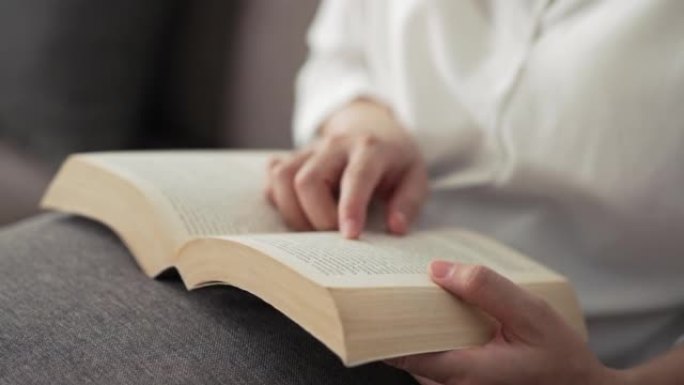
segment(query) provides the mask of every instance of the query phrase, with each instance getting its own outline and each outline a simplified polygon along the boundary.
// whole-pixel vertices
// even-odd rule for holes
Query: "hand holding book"
[[[485,267],[441,261],[434,261],[430,266],[430,274],[433,281],[463,301],[480,309],[493,318],[496,325],[491,341],[481,346],[443,352],[419,354],[387,360],[388,364],[408,371],[423,385],[462,383],[523,385],[532,383],[565,384],[625,384],[622,372],[605,367],[590,350],[581,335],[575,330],[555,311],[545,301],[522,289],[506,278]]]

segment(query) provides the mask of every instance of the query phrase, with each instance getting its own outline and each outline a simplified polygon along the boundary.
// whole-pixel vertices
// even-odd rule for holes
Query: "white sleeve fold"
[[[293,127],[295,144],[300,147],[310,141],[316,134],[320,126],[330,114],[355,99],[361,97],[381,99],[374,88],[368,71],[363,41],[364,35],[363,0],[325,0],[321,4],[308,34],[309,55],[297,78],[295,93],[295,103]]]

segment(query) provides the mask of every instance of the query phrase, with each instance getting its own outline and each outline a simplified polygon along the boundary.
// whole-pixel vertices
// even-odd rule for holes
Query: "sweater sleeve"
[[[309,55],[298,75],[295,88],[294,131],[294,141],[297,146],[302,146],[314,138],[320,126],[330,114],[359,97],[378,98],[369,74],[363,41],[365,32],[363,0],[323,0],[307,35]]]

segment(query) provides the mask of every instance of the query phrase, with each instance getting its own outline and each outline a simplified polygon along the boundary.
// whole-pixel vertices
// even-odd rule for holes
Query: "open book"
[[[43,207],[87,216],[106,224],[116,232],[129,248],[144,272],[152,278],[170,268],[176,268],[188,289],[217,284],[234,285],[255,294],[295,321],[339,356],[347,366],[405,354],[445,350],[484,343],[491,337],[492,323],[487,316],[464,304],[431,282],[426,272],[429,261],[435,258],[487,265],[528,290],[544,298],[581,333],[586,335],[584,323],[574,292],[566,279],[531,260],[481,235],[458,229],[437,229],[415,232],[403,237],[387,235],[381,231],[364,233],[360,240],[345,240],[336,232],[288,232],[276,211],[267,203],[263,193],[269,152],[212,151],[167,152],[81,153],[70,157],[54,179],[42,202]]]

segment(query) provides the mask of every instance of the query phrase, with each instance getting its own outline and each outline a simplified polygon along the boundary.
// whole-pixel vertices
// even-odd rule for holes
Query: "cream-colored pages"
[[[277,213],[266,202],[263,192],[266,180],[266,170],[268,159],[278,152],[266,151],[164,151],[142,152],[120,152],[89,154],[83,155],[85,159],[131,180],[154,199],[156,204],[173,213],[185,233],[190,237],[246,233],[251,232],[282,232],[287,230]]]
[[[358,240],[345,239],[335,232],[276,233],[268,234],[246,234],[222,238],[247,245],[279,261],[319,284],[328,287],[385,287],[433,285],[426,274],[428,265],[432,260],[441,259],[464,263],[485,265],[519,283],[544,282],[564,279],[550,270],[526,257],[483,237],[464,230],[455,229],[420,230],[403,237],[368,231]]]

